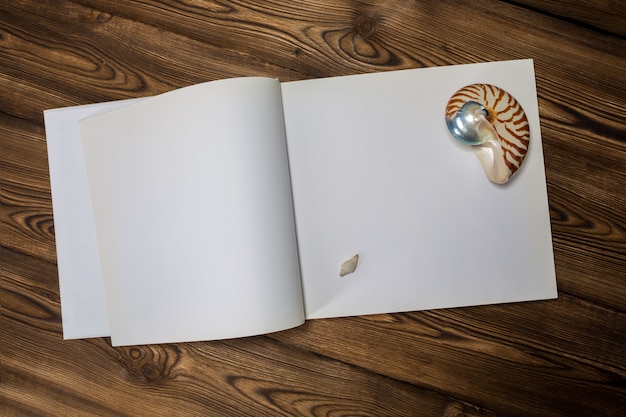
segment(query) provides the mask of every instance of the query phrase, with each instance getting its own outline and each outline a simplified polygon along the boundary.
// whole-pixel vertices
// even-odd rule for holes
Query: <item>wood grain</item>
[[[455,397],[474,402],[489,396],[493,410],[506,414],[523,415],[560,415],[565,412],[574,415],[594,415],[586,394],[593,390],[595,398],[623,403],[626,399],[622,384],[626,375],[622,355],[626,341],[622,333],[623,313],[600,310],[594,305],[562,295],[560,301],[451,310],[423,313],[346,319],[343,324],[333,320],[318,320],[309,322],[302,328],[275,336],[281,341],[325,354],[366,368],[372,371],[415,384],[428,386],[436,390],[445,390]],[[586,337],[592,333],[600,337],[587,345]],[[475,361],[491,364],[483,369],[474,367]],[[573,319],[577,321],[576,329],[568,328]],[[337,346],[355,346],[348,352]],[[332,341],[328,341],[327,334],[334,334]],[[567,390],[557,390],[558,386],[567,386]],[[342,343],[336,344],[337,337],[342,337]],[[552,414],[551,408],[559,408],[557,413]],[[542,390],[537,390],[536,384],[541,384]],[[582,322],[583,315],[588,321]]]
[[[626,53],[623,1],[411,1],[296,0],[291,2],[198,0],[59,0],[52,2],[18,0],[0,4],[0,391],[0,415],[100,416],[217,415],[525,416],[623,416],[626,403],[626,166]],[[258,75],[276,77],[283,81],[399,69],[531,57],[535,63],[559,300],[551,301],[312,321],[296,329],[264,336],[226,341],[112,348],[107,338],[63,342],[47,156],[42,113],[44,109],[156,94],[196,83],[228,77]]]
[[[267,337],[256,337],[229,341],[111,348],[109,338],[80,341],[60,341],[60,312],[56,284],[56,265],[2,248],[2,257],[7,260],[3,286],[3,306],[8,319],[0,330],[0,346],[3,352],[2,395],[15,413],[43,415],[173,415],[324,415],[328,413],[370,415],[442,415],[448,409],[475,409],[471,405],[441,393],[377,375],[362,368],[275,341]],[[141,400],[136,397],[138,392],[142,393]],[[151,403],[159,406],[145,408]]]
[[[626,36],[626,3],[622,0],[592,1],[581,1],[577,2],[564,0],[556,1],[523,0],[509,2],[526,6],[540,12],[567,19],[567,20],[623,37]]]

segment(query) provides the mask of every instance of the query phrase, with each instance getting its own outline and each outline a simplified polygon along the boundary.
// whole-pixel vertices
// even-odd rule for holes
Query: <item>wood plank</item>
[[[613,54],[619,48],[623,48],[624,42],[614,40],[591,33],[586,34],[586,43],[575,43],[571,41],[572,30],[568,29],[559,33],[548,35],[552,38],[546,51],[545,45],[538,49],[531,40],[547,34],[540,29],[529,30],[523,29],[511,33],[511,40],[499,49],[509,51],[517,51],[515,55],[494,54],[486,59],[507,59],[517,57],[534,57],[537,61],[540,92],[541,93],[541,80],[550,80],[553,76],[558,75],[558,79],[566,82],[566,86],[584,93],[579,95],[574,111],[582,107],[586,112],[590,112],[601,121],[609,116],[614,124],[619,124],[620,119],[619,110],[625,88],[623,77],[619,76],[623,59],[615,65],[609,65],[616,59],[607,59],[607,54]],[[411,51],[413,55],[435,56],[441,54],[441,48],[445,49],[446,54],[457,61],[422,62],[416,59],[408,59],[402,64],[398,60],[391,65],[387,65],[381,69],[394,69],[427,65],[465,62],[485,59],[484,52],[478,47],[489,40],[475,35],[467,42],[457,45],[454,51],[444,43],[449,40],[466,39],[473,29],[472,25],[453,24],[449,22],[456,14],[454,5],[450,4],[446,7],[440,6],[442,12],[448,12],[450,16],[440,13],[444,22],[432,21],[432,11],[427,11],[420,15],[415,10],[411,16],[416,23],[408,27],[405,21],[389,22],[405,28],[406,33],[392,34],[378,33],[378,29],[373,35],[387,42],[392,43],[397,35],[400,41],[395,40],[400,46],[404,46],[401,41],[404,37],[409,37],[412,29],[420,24],[428,23],[443,34],[447,34],[443,44],[439,41],[436,45],[431,41],[428,49]],[[156,6],[151,3],[146,4],[121,2],[112,4],[110,12],[122,13],[155,26],[164,25],[169,22],[179,22],[173,29],[192,37],[198,33],[205,34],[203,40],[216,42],[216,36],[224,36],[222,32],[214,29],[212,25],[207,26],[204,31],[193,27],[199,24],[197,19],[186,21],[175,17],[186,16],[183,10],[158,9],[161,13],[157,13],[153,10]],[[169,33],[150,33],[143,37],[140,36],[142,32],[152,27],[144,24],[121,21],[117,16],[101,24],[106,27],[111,26],[106,32],[103,30],[90,32],[84,36],[91,38],[95,36],[95,41],[104,45],[113,43],[116,39],[102,37],[102,33],[113,33],[131,27],[138,40],[162,37],[169,38],[176,35]],[[168,69],[167,74],[176,73],[179,78],[188,73],[181,68],[172,70],[172,62],[168,61],[160,65],[153,64],[149,66],[144,60],[137,61],[143,56],[134,50],[119,56],[111,55],[102,56],[103,52],[97,51],[103,62],[124,62],[126,66],[131,66],[128,71],[129,75],[138,74],[141,70],[132,68],[133,63],[139,68],[151,68],[159,76]],[[483,23],[495,30],[507,30],[511,25],[519,22],[509,22],[511,12],[510,7],[499,14],[494,13]],[[255,37],[254,51],[262,50],[268,54],[279,54],[279,44],[271,43],[274,38],[267,36],[258,40],[258,31],[252,31],[246,35]],[[141,49],[146,51],[151,58],[164,56],[162,42],[157,44],[142,44]],[[250,12],[242,13],[246,19],[256,18],[258,27],[275,16],[281,16],[278,12],[268,15],[261,15]],[[284,18],[278,22],[292,30],[291,36],[296,36],[301,32],[300,27],[293,20],[293,15],[291,20]],[[597,101],[598,107],[588,105],[588,100],[602,93],[604,98],[613,97],[608,103]],[[330,62],[324,62],[315,74],[319,76],[338,75],[328,71]],[[554,53],[565,49],[572,52],[565,58],[568,65],[562,65],[560,58],[556,58]],[[375,68],[357,60],[359,72],[377,70],[382,68]],[[78,13],[75,8],[60,9],[58,18]],[[89,87],[110,92],[114,86],[105,84],[105,89],[100,85],[88,83]],[[229,36],[228,41],[239,48],[240,54],[246,53],[247,44],[235,44],[233,39]],[[560,70],[562,67],[575,69],[572,73],[564,73],[552,74],[556,69]],[[315,59],[323,58],[327,51],[321,50],[311,55],[317,55]],[[289,73],[284,79],[294,79],[301,71]],[[352,24],[353,17],[344,13],[345,22]],[[170,89],[171,87],[156,88],[153,93]],[[132,96],[143,95],[131,88]],[[458,56],[464,50],[473,55]],[[328,52],[340,56],[341,51],[335,50]],[[562,96],[559,90],[564,86],[559,86],[554,93]],[[50,21],[44,20],[40,26],[45,27]],[[68,79],[68,75],[77,75],[70,73],[58,78]],[[14,71],[24,73],[19,65]],[[398,16],[385,16],[385,21]],[[105,53],[116,54],[112,48]],[[184,62],[191,58],[171,61]],[[196,62],[192,67],[197,68],[200,63]],[[139,79],[135,84],[146,83]],[[586,77],[591,73],[595,73],[594,77]],[[178,39],[176,43],[185,44]],[[568,99],[577,98],[568,95]],[[24,68],[29,64],[24,61]],[[87,11],[80,9],[81,14]],[[169,23],[170,27],[176,23]],[[430,36],[424,40],[431,40]],[[190,79],[189,83],[196,82]],[[37,49],[38,53],[44,52]],[[390,12],[385,8],[384,12]],[[545,70],[546,74],[541,73]]]
[[[623,169],[626,164],[626,143],[606,140],[597,135],[565,127],[569,124],[554,126],[548,119],[543,133],[550,134],[552,130],[570,140],[546,141],[544,145],[554,250],[557,274],[560,291],[587,299],[624,311],[624,294],[626,290],[626,282],[623,278],[626,267],[626,227],[624,223],[626,216],[626,194],[624,190],[626,175]]]
[[[0,100],[4,112],[41,123],[43,109],[152,95],[193,84],[228,77],[249,76],[295,77],[290,71],[266,62],[239,59],[239,54],[173,33],[164,33],[160,29],[140,23],[118,18],[108,20],[92,9],[67,1],[61,1],[52,9],[44,7],[38,2],[21,1],[11,5],[0,5],[0,32],[2,49],[8,53],[0,54],[1,82],[5,91]],[[30,25],[24,27],[24,18]]]
[[[3,353],[1,395],[4,402],[3,411],[15,416],[30,413],[41,415],[120,415],[116,405],[124,403],[124,414],[162,416],[182,413],[189,415],[311,415],[322,412],[364,415],[458,415],[462,412],[479,412],[483,415],[496,416],[492,412],[428,389],[387,378],[380,378],[368,371],[334,360],[291,347],[263,336],[224,341],[112,348],[108,338],[64,342],[61,338],[59,299],[56,295],[55,265],[5,249],[0,249],[1,258],[8,260],[2,283],[4,320],[0,332],[0,349]]]
[[[516,0],[511,3],[523,5],[532,9],[570,20],[576,23],[581,23],[622,37],[626,36],[626,3],[622,0],[589,0],[582,2],[563,0]]]
[[[491,306],[343,319],[313,320],[294,330],[272,335],[276,340],[346,362],[392,378],[444,392],[468,402],[483,404],[497,413],[522,416],[579,415],[621,415],[626,393],[623,387],[626,376],[623,355],[626,339],[623,333],[624,314],[605,310],[562,295],[559,301],[539,302],[502,306]],[[590,333],[595,339],[593,344],[587,343]],[[482,363],[485,367],[476,367],[475,363]]]
[[[579,36],[581,28],[558,20],[499,2],[485,1],[469,3],[457,1],[407,3],[400,0],[373,4],[326,0],[312,3],[306,0],[293,1],[286,7],[279,2],[268,1],[256,2],[252,5],[244,1],[234,1],[222,8],[211,2],[193,4],[171,1],[150,1],[129,3],[121,0],[113,0],[103,3],[96,0],[81,0],[82,4],[99,7],[114,16],[121,16],[230,49],[236,49],[251,56],[271,56],[288,66],[305,65],[315,71],[299,71],[304,73],[338,75],[337,71],[343,66],[342,75],[357,69],[361,72],[406,67],[441,65],[447,63],[477,61],[475,53],[479,52],[478,60],[525,56],[550,57],[556,62],[560,57],[549,53],[559,47],[551,42],[531,42],[539,36],[559,37],[566,33],[582,38],[573,43],[571,38],[560,39],[559,43],[567,43],[568,49],[595,45],[599,51],[606,51],[622,41],[583,29],[585,36]],[[508,33],[494,42],[493,33]],[[477,30],[482,27],[489,27],[488,31]],[[292,59],[297,47],[297,59]],[[532,50],[532,55],[522,54]],[[458,16],[474,17],[464,19]]]
[[[57,271],[56,264],[34,258],[0,246],[3,263],[3,270],[1,286],[3,296],[2,305],[4,318],[9,318],[19,323],[23,326],[59,336],[61,332],[60,298],[59,297]]]
[[[537,60],[538,80],[541,99],[544,89],[554,96],[542,101],[542,109],[554,102],[567,104],[572,100],[572,108],[563,116],[563,108],[557,116],[565,117],[579,115],[601,127],[612,137],[623,133],[620,110],[626,88],[619,69],[623,67],[624,59],[615,60],[615,52],[624,48],[624,42],[595,34],[591,32],[585,34],[585,42],[572,42],[571,38],[576,28],[566,28],[555,33],[547,33],[540,27],[532,30],[522,29],[511,33],[509,44],[501,45],[500,50],[517,51],[515,55],[494,54],[486,59],[504,59],[516,57],[533,57]],[[472,25],[461,22],[455,25],[449,22],[456,14],[454,3],[447,6],[440,6],[442,21],[429,21],[431,26],[446,36],[442,45],[441,40],[435,46],[431,40],[428,49],[412,51],[414,55],[437,56],[443,47],[446,51],[446,55],[456,59],[457,63],[485,59],[484,52],[479,47],[490,40],[477,35],[451,50],[445,42],[467,38],[473,30]],[[175,17],[188,16],[181,10],[167,8],[156,15],[153,3],[111,3],[111,12],[122,13],[156,26],[163,25],[169,22],[180,22],[173,28],[187,35],[206,34],[203,38],[215,42],[215,36],[225,36],[210,25],[203,30],[194,31],[194,23],[198,26],[198,19],[184,21]],[[509,22],[513,9],[499,7],[483,24],[498,30],[507,30],[512,24],[515,28],[525,16],[513,22]],[[258,31],[251,31],[248,36],[255,36],[254,50],[277,54],[279,45],[271,42],[273,38],[269,36],[258,40]],[[421,15],[414,11],[411,16],[417,22],[407,27],[404,21],[393,22],[408,32],[432,17],[427,11]],[[256,18],[258,26],[274,16],[282,16],[277,12],[268,16],[242,12],[246,18]],[[412,59],[402,64],[388,65],[382,69],[423,66],[425,63]],[[292,36],[298,35],[302,31],[294,22],[291,14],[292,19],[283,18],[280,22],[293,31]],[[105,57],[104,61],[122,61],[131,63],[137,60],[136,55],[125,55],[120,57]],[[316,75],[320,76],[335,75],[328,70],[330,63],[322,63]],[[548,35],[551,41],[537,49],[533,39]],[[146,48],[152,56],[160,56],[156,45],[142,45],[142,49],[148,46],[154,49]],[[360,72],[377,69],[357,61]],[[452,63],[456,61],[434,61],[430,60],[426,65]],[[563,50],[569,51],[564,64],[558,52]],[[241,54],[246,52],[246,43],[237,45]],[[387,34],[383,41],[392,43],[391,34]],[[379,39],[386,34],[377,31],[373,34]],[[319,50],[317,58],[324,58],[325,50]],[[109,25],[118,20],[117,16],[103,24]],[[351,22],[352,17],[344,13],[345,22]],[[408,37],[410,33],[400,33],[398,38]],[[112,39],[101,39],[103,44],[111,43]],[[143,30],[145,26],[138,23],[139,27],[135,32]],[[553,85],[552,79],[559,79],[559,85]],[[156,67],[157,74],[164,67]],[[232,38],[227,38],[231,44],[235,45]],[[342,51],[331,51],[336,56]],[[122,30],[112,26],[111,31]],[[465,49],[469,54],[459,55]],[[121,27],[132,24],[126,21]],[[385,20],[390,19],[395,16],[385,16]],[[544,17],[543,21],[555,23]],[[141,70],[132,70],[131,75]],[[145,65],[142,60],[137,66]],[[165,37],[174,36],[168,32]],[[88,34],[96,35],[102,31]]]
[[[15,249],[39,258],[52,262],[56,262],[56,254],[46,144],[44,140],[42,126],[0,113],[0,181],[2,192],[0,196],[0,212],[2,216],[2,226],[0,230],[0,239],[2,246]]]

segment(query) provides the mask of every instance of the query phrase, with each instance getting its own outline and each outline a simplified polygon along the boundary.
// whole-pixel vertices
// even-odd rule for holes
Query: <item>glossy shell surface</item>
[[[511,94],[496,86],[488,84],[472,84],[462,88],[452,95],[446,106],[445,117],[448,128],[453,137],[465,144],[472,146],[486,174],[491,181],[498,184],[506,183],[520,168],[528,150],[530,139],[530,132],[528,120],[520,104]]]

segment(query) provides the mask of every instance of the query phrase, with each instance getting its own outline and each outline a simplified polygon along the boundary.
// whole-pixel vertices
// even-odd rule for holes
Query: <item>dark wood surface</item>
[[[622,1],[408,1],[367,2],[324,0],[269,1],[153,0],[13,0],[0,3],[0,153],[1,219],[0,415],[99,416],[245,415],[496,416],[625,416],[626,410],[626,3]],[[234,76],[269,75],[283,81],[408,68],[510,59],[531,57],[535,60],[559,298],[550,301],[312,321],[296,329],[269,335],[225,341],[113,348],[107,338],[63,342],[62,338],[54,233],[43,116],[44,109],[156,94],[200,82]]]

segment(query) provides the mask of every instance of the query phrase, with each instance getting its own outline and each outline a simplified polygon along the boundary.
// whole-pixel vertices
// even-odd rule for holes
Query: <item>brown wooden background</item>
[[[160,416],[184,415],[447,416],[625,416],[626,410],[626,3],[622,1],[451,1],[390,0],[386,2],[334,0],[257,1],[195,0],[4,0],[0,6],[0,130],[1,240],[0,415],[69,415]],[[156,94],[195,83],[232,76],[264,75],[289,80],[515,58],[535,58],[559,294],[559,300],[472,308],[311,321],[299,328],[271,335],[224,341],[112,349],[109,339],[62,341],[52,210],[42,110],[50,108]]]

